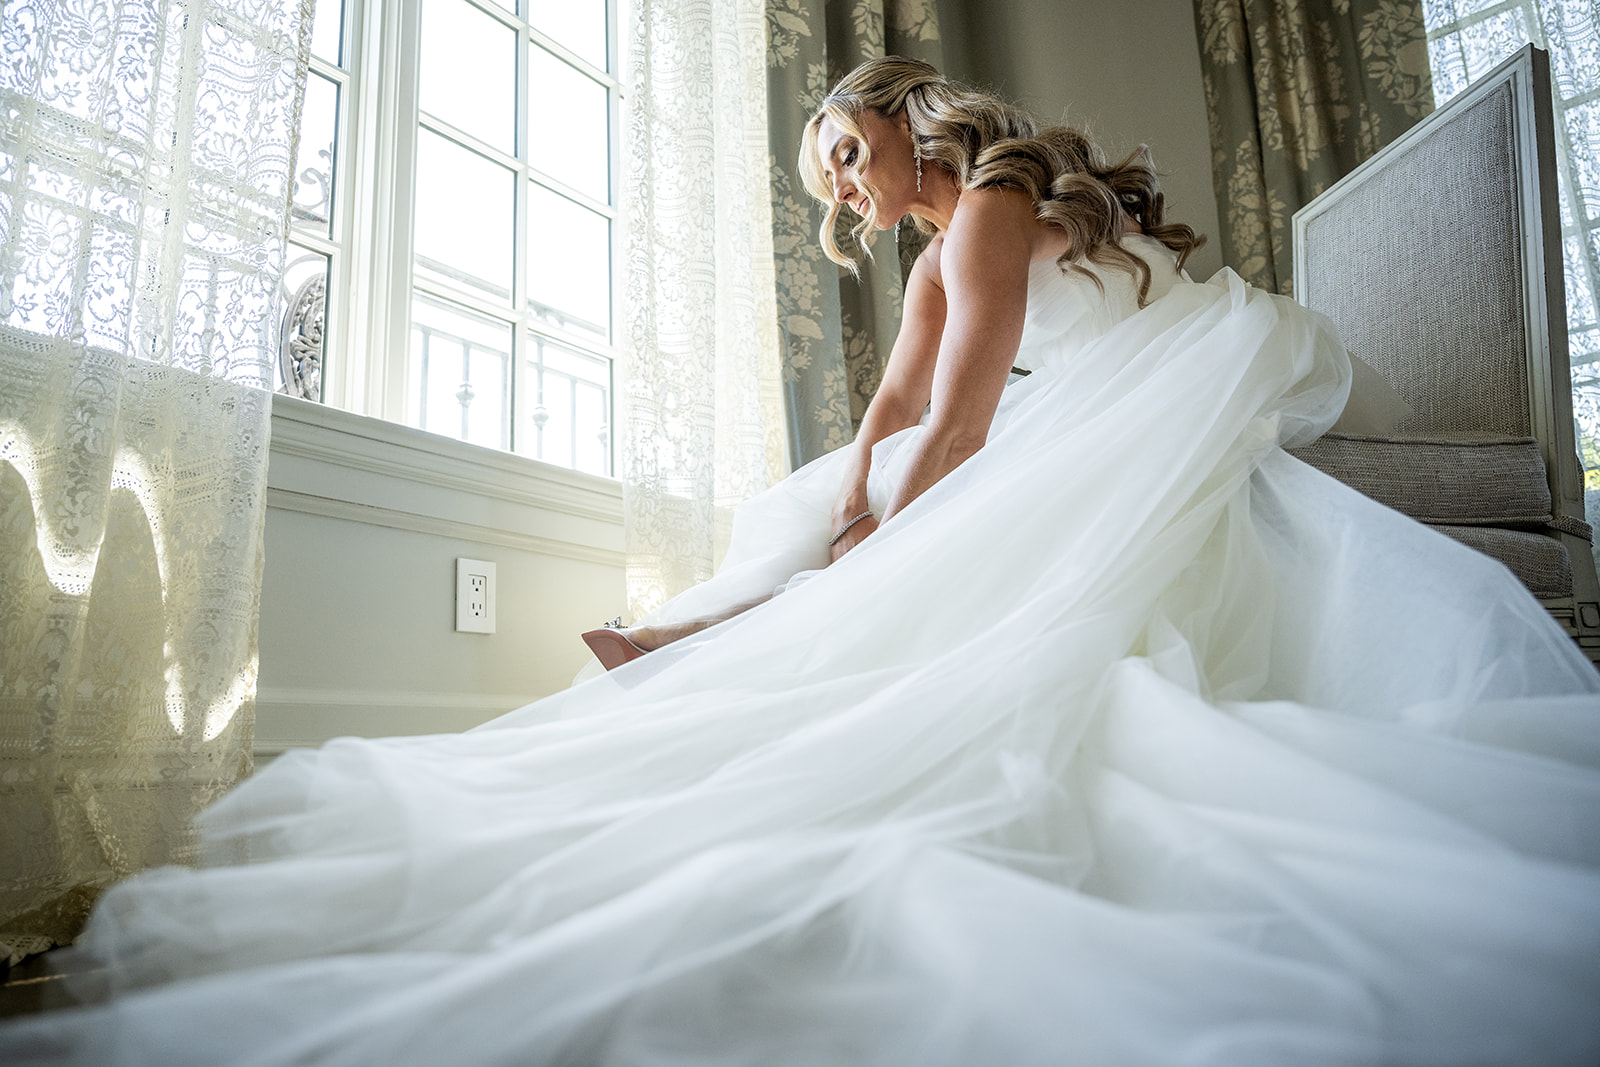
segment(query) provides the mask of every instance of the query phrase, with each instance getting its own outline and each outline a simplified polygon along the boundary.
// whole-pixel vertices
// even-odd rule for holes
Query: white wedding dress
[[[1046,262],[1033,267],[1021,362],[1035,372],[1008,387],[987,447],[832,567],[822,568],[841,463],[826,456],[742,508],[723,571],[659,614],[681,619],[790,587],[735,620],[463,735],[335,743],[282,757],[201,817],[210,867],[145,873],[107,894],[82,942],[118,996],[101,1006],[0,1029],[7,1062],[110,1064],[1040,1065],[1598,1064],[1600,1050],[1600,676],[1507,570],[1310,469],[1281,450],[1324,431],[1344,407],[1351,367],[1324,320],[1223,273],[1206,285],[1181,279],[1154,241],[1128,239],[1156,270],[1151,306],[1137,310],[1128,277],[1101,271],[1105,291]],[[880,508],[916,427],[877,448],[871,494]]]

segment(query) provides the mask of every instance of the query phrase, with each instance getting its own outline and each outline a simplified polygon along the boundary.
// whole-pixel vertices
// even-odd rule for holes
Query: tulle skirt
[[[1181,283],[1145,310],[1089,331],[1045,329],[1056,281],[1029,295],[1036,373],[1008,388],[988,446],[834,565],[822,569],[841,461],[827,456],[743,508],[720,576],[659,615],[685,619],[785,589],[758,609],[463,735],[334,743],[283,757],[201,817],[208,867],[145,873],[107,894],[82,942],[116,999],[0,1031],[19,1062],[207,1064],[1427,1064],[1596,1064],[1600,1047],[1600,677],[1507,570],[1330,480],[1282,451],[1330,425],[1349,387],[1349,364],[1324,320],[1223,274],[1208,284]],[[877,448],[871,490],[880,506],[916,427]]]

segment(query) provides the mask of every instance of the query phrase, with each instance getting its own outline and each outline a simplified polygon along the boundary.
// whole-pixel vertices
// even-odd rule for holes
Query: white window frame
[[[322,401],[343,410],[407,425],[412,293],[436,297],[509,325],[512,339],[510,452],[532,456],[524,427],[533,400],[528,366],[530,335],[606,358],[612,366],[608,413],[607,470],[615,471],[620,273],[624,243],[621,185],[620,121],[625,84],[620,75],[619,0],[607,2],[607,72],[487,0],[466,0],[519,32],[517,145],[523,158],[532,133],[527,96],[527,52],[530,41],[588,72],[608,90],[610,169],[607,205],[538,172],[526,159],[508,155],[419,112],[422,0],[345,0],[342,31],[347,74],[314,57],[313,68],[342,82],[331,241],[295,233],[295,240],[334,256],[328,284],[329,315],[324,330]],[[507,306],[472,291],[413,276],[417,133],[424,126],[467,145],[513,170],[517,178],[514,221],[517,235],[512,300]],[[531,179],[610,218],[611,301],[608,342],[561,333],[531,315],[526,296],[528,242],[524,239]]]

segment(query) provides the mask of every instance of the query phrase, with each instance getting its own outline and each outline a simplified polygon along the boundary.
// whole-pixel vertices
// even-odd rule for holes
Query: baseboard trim
[[[324,689],[273,687],[261,689],[256,698],[256,727],[253,751],[257,758],[270,758],[292,748],[317,747],[336,737],[352,736],[367,737],[410,736],[462,732],[530,702],[523,694],[423,693],[404,691]]]

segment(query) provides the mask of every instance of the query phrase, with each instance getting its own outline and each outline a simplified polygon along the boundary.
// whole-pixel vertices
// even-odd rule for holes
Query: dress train
[[[463,735],[334,743],[283,757],[201,817],[209,867],[150,872],[108,892],[82,942],[122,998],[0,1031],[25,1063],[476,1064],[1584,1064],[1600,1051],[1600,677],[1507,570],[1306,467],[1281,449],[1324,431],[1345,404],[1351,366],[1323,319],[1224,274],[1204,285],[1181,279],[1153,243],[1133,241],[1158,273],[1151,306],[1137,310],[1127,280],[1033,269],[1022,358],[1035,372],[1007,388],[988,446],[834,565],[823,568],[840,457],[824,457],[742,509],[720,574],[657,613],[671,622],[786,590],[747,613]],[[879,508],[916,427],[878,446],[869,490]]]

